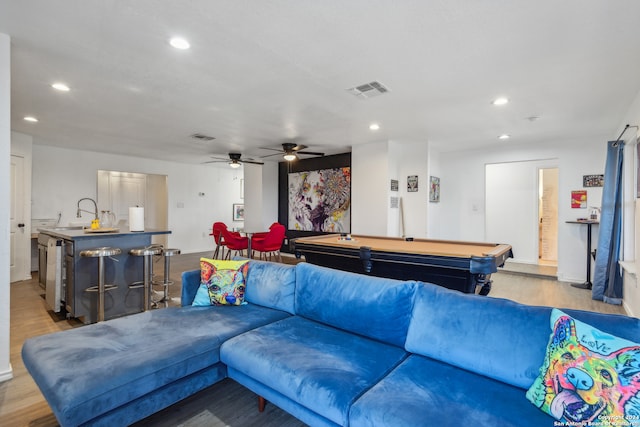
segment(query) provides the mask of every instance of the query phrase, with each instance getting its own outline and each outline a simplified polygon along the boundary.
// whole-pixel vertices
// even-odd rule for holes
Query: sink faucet
[[[78,201],[77,206],[77,218],[81,218],[81,212],[93,213],[95,217],[96,221],[98,218],[98,211],[96,202],[93,199],[89,198],[82,198]],[[84,200],[89,200],[93,203],[95,211],[93,212],[85,210],[80,208],[80,202]]]

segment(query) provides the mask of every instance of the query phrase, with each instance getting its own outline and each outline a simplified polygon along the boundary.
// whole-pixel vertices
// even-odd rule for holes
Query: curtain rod
[[[636,125],[630,126],[632,125],[626,124],[625,128],[623,130],[619,136],[613,144],[612,143],[613,147],[617,147],[622,137],[626,131],[630,128],[634,128],[638,129],[640,128]]]

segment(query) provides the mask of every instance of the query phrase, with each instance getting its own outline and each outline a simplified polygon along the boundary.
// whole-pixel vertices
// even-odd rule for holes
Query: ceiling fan
[[[255,161],[252,159],[241,159],[241,153],[235,153],[231,152],[233,153],[228,153],[229,159],[225,159],[212,156],[215,160],[204,162],[205,164],[212,163],[218,163],[227,162],[231,168],[238,168],[243,163],[256,164],[261,165],[265,164],[263,162]]]
[[[292,161],[298,158],[298,154],[299,155],[324,156],[324,153],[317,152],[303,151],[304,149],[309,148],[305,145],[301,145],[294,143],[282,143],[282,150],[265,147],[260,148],[276,151],[283,154],[283,158],[288,161]],[[276,155],[278,154],[272,154],[270,155],[260,157],[264,158]]]

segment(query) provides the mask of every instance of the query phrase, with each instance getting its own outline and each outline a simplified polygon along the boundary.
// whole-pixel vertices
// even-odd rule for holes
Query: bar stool
[[[174,281],[170,280],[170,258],[181,253],[181,249],[169,248],[162,248],[162,254],[164,257],[164,276],[162,281],[153,281],[153,285],[163,286],[163,298],[156,302],[161,302],[165,303],[165,307],[170,299],[168,294],[169,286],[173,285]]]
[[[129,289],[139,288],[143,288],[144,299],[143,306],[143,311],[150,310],[152,301],[155,304],[151,299],[153,276],[153,266],[152,259],[154,255],[160,255],[162,252],[162,245],[151,245],[146,247],[130,249],[129,254],[133,256],[143,256],[143,280],[134,282],[129,285]]]
[[[97,248],[80,251],[80,257],[98,257],[98,284],[94,286],[91,286],[85,289],[85,292],[98,292],[98,305],[97,322],[101,322],[104,321],[104,296],[105,291],[109,291],[117,288],[117,285],[113,284],[105,284],[104,263],[104,257],[110,257],[121,254],[121,249],[110,247],[101,247]]]

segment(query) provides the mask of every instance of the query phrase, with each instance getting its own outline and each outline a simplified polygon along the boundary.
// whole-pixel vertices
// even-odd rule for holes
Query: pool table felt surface
[[[457,241],[418,239],[407,241],[401,238],[352,235],[352,240],[341,240],[338,234],[327,235],[299,238],[295,240],[296,243],[311,244],[331,247],[350,248],[370,247],[373,251],[382,251],[396,253],[403,253],[465,258],[493,256],[499,256],[511,250],[511,245],[486,243]]]

